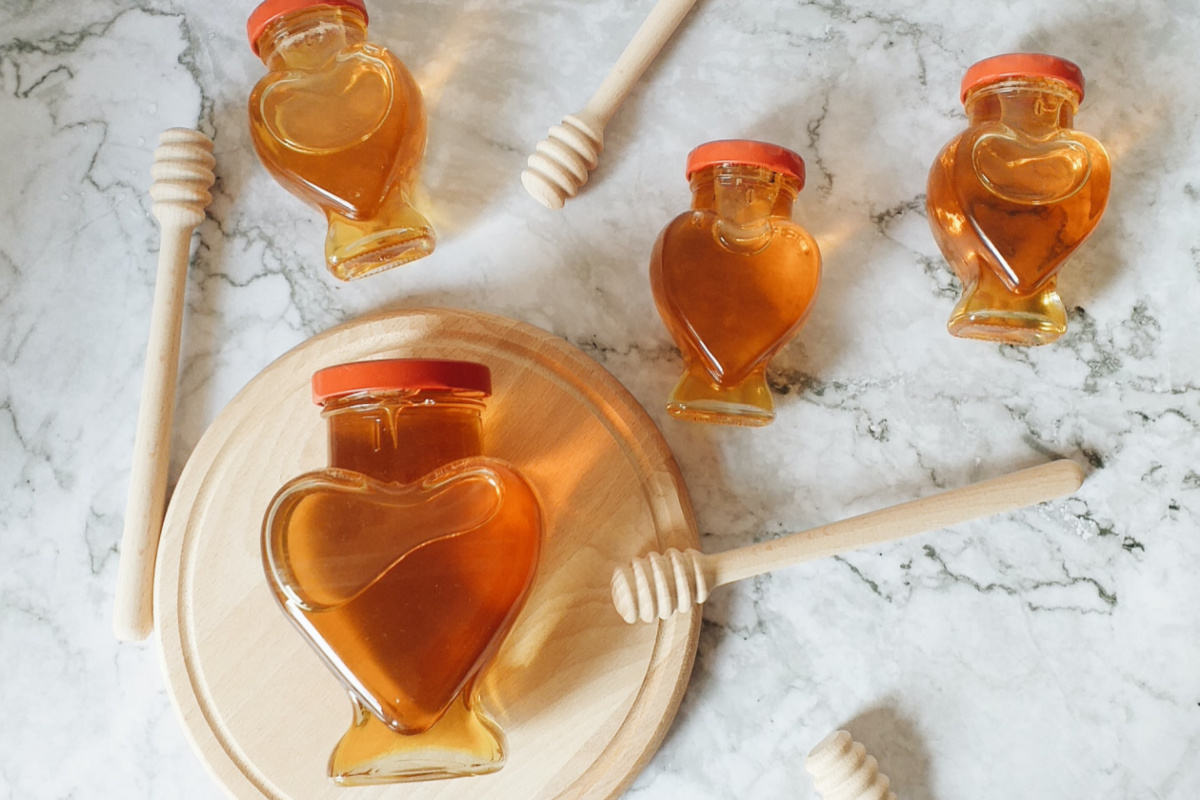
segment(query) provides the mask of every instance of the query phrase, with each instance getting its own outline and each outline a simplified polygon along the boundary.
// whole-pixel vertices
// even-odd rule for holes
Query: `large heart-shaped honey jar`
[[[289,480],[274,496],[263,523],[262,557],[268,583],[284,611],[350,693],[355,718],[330,759],[330,778],[346,785],[482,774],[502,768],[506,755],[503,731],[487,713],[474,686],[516,619],[531,587],[542,538],[541,510],[535,492],[513,465],[482,455],[484,399],[491,391],[490,371],[480,363],[424,359],[395,359],[338,365],[315,373],[312,392],[328,424],[330,467]]]
[[[479,670],[505,634],[530,585],[538,555],[540,518],[537,500],[527,483],[507,463],[476,457],[445,466],[414,485],[380,483],[361,474],[333,469],[304,475],[286,484],[274,502],[266,523],[264,557],[273,588],[293,620],[350,692],[368,709],[399,733],[420,733],[433,725]]]

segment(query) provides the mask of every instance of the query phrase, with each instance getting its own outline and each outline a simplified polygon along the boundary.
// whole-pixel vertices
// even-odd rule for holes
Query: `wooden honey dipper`
[[[611,583],[613,604],[626,623],[668,618],[672,613],[689,613],[694,604],[704,603],[713,588],[777,569],[929,531],[1055,499],[1074,492],[1083,484],[1084,470],[1073,461],[1062,459],[1052,462],[761,543],[713,555],[705,555],[694,549],[650,553],[614,570]]]
[[[152,211],[160,226],[160,248],[145,367],[116,588],[113,623],[115,636],[122,641],[143,640],[153,628],[152,601],[153,571],[164,512],[184,300],[191,235],[203,219],[211,198],[209,189],[215,181],[213,143],[205,134],[191,129],[171,128],[162,133],[151,172],[154,181],[149,192],[154,201]]]
[[[603,147],[603,130],[625,97],[697,0],[659,0],[609,73],[582,111],[564,117],[561,124],[550,129],[548,138],[540,142],[527,160],[528,168],[521,174],[522,181],[529,194],[548,208],[562,208],[567,197],[574,197],[598,162],[598,156]]]
[[[886,775],[880,774],[876,758],[866,754],[865,748],[861,743],[855,742],[847,731],[841,730],[832,733],[815,746],[808,756],[805,763],[806,770],[813,776],[814,785],[824,800],[897,800],[897,795],[889,790],[890,782]]]

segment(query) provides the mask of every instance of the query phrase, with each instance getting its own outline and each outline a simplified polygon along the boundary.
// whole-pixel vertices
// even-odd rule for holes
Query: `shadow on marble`
[[[817,239],[822,261],[821,284],[809,317],[796,336],[777,353],[767,371],[777,414],[784,413],[783,409],[802,400],[806,391],[824,384],[825,377],[836,374],[842,355],[853,347],[853,340],[861,332],[846,323],[854,318],[843,312],[857,305],[863,278],[871,262],[870,217],[861,213],[850,215],[829,193],[813,136],[814,110],[822,113],[827,103],[817,93],[802,90],[785,99],[767,115],[746,123],[746,137],[780,143],[799,152],[808,164],[808,187],[797,197],[793,219]],[[810,131],[808,144],[803,142],[804,131]]]
[[[215,108],[198,120],[197,127],[213,139],[216,179],[210,191],[213,198],[204,221],[196,228],[196,240],[189,266],[180,344],[179,382],[172,426],[172,453],[168,484],[169,500],[185,463],[213,415],[212,400],[208,395],[212,387],[213,359],[220,346],[218,325],[226,281],[211,279],[222,273],[230,240],[226,228],[226,219],[241,194],[246,178],[245,159],[233,156],[249,147],[248,136],[229,135],[240,119],[234,112]]]
[[[217,410],[212,399],[214,364],[222,339],[222,311],[229,287],[223,273],[230,239],[226,226],[228,215],[240,196],[246,179],[244,164],[236,163],[231,154],[239,151],[241,142],[230,141],[229,130],[235,123],[230,114],[213,112],[208,118],[201,119],[198,127],[213,137],[216,181],[211,189],[213,199],[206,218],[197,229],[197,237],[189,267],[180,345],[179,382],[173,420],[171,465],[168,482],[168,499],[172,493],[185,463]]]
[[[448,16],[436,4],[405,8],[402,17],[386,7],[372,19],[372,37],[392,49],[404,61],[421,88],[427,112],[429,131],[417,202],[444,241],[464,234],[500,202],[506,191],[517,185],[526,155],[521,148],[533,148],[534,142],[516,142],[516,117],[528,107],[528,98],[521,94],[532,76],[545,71],[532,44],[541,36],[550,41],[558,36],[553,30],[539,35],[540,28],[558,21],[545,15],[531,16],[526,9],[477,5]],[[558,121],[548,118],[546,126]]]
[[[520,172],[521,162],[508,141],[506,103],[521,86],[522,59],[509,57],[494,40],[496,31],[517,27],[511,20],[497,19],[513,12],[476,7],[448,17],[426,20],[428,36],[422,38],[425,51],[408,64],[421,88],[428,117],[429,131],[421,183],[423,206],[439,237],[450,238],[471,229],[477,219],[483,218]],[[526,49],[514,47],[512,51],[520,53]],[[379,35],[386,38],[386,27]]]
[[[1055,26],[1037,26],[1020,39],[1020,50],[1058,54],[1081,64],[1088,90],[1074,126],[1096,137],[1109,152],[1113,170],[1112,190],[1106,212],[1092,237],[1066,266],[1060,277],[1060,290],[1069,308],[1088,308],[1119,283],[1121,272],[1142,269],[1143,237],[1128,229],[1127,220],[1145,219],[1144,207],[1161,180],[1161,171],[1169,169],[1170,154],[1182,145],[1170,122],[1176,89],[1160,79],[1153,57],[1155,49],[1143,14],[1132,10],[1101,15],[1079,8],[1075,18],[1055,18]],[[1116,30],[1121,32],[1120,46],[1110,49],[1102,45]]]
[[[914,723],[902,712],[887,702],[856,715],[841,727],[850,732],[854,740],[863,744],[868,754],[877,759],[880,772],[888,776],[891,789],[899,798],[920,798],[924,800],[938,800],[931,788],[931,768],[929,751]]]

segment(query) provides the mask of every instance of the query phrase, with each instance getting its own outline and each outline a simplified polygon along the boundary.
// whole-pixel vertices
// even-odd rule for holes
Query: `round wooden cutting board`
[[[617,797],[652,756],[677,710],[695,654],[701,615],[677,615],[655,625],[625,625],[610,604],[609,581],[614,566],[654,549],[697,547],[695,525],[679,471],[661,435],[634,399],[613,377],[572,346],[533,326],[482,313],[430,309],[389,313],[356,321],[309,340],[272,363],[238,394],[197,444],[176,487],[165,521],[158,556],[154,594],[156,629],[169,690],[196,752],[230,796],[242,800],[552,800],[588,800]],[[260,557],[260,528],[269,501],[285,480],[326,465],[325,426],[311,400],[310,377],[316,369],[348,361],[391,357],[433,357],[480,361],[492,369],[494,392],[484,416],[486,453],[515,463],[538,490],[546,513],[546,539],[531,597],[483,683],[483,697],[509,738],[509,763],[494,775],[442,781],[344,789],[329,782],[325,771],[331,750],[352,721],[348,695],[278,608],[266,584]]]

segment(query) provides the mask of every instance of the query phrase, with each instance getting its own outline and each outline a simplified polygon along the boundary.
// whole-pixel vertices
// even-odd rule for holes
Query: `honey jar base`
[[[749,427],[763,427],[774,421],[774,414],[764,414],[760,409],[729,404],[709,404],[699,403],[688,405],[677,403],[668,403],[667,410],[675,418],[686,421]]]
[[[683,376],[673,392],[667,404],[667,411],[675,418],[687,421],[750,427],[761,427],[770,424],[775,418],[774,406],[764,372],[753,373],[741,383],[731,388],[714,386],[706,376],[690,371]]]
[[[435,250],[436,238],[432,227],[408,228],[384,231],[354,240],[347,244],[335,245],[335,238],[343,238],[335,228],[338,223],[331,223],[330,233],[326,248],[328,269],[339,280],[350,281],[408,263],[429,255]]]
[[[949,332],[954,336],[1022,346],[1037,346],[1054,342],[1066,332],[1066,312],[1056,292],[1051,291],[1026,298],[1016,298],[1005,308],[987,307],[977,301],[974,295],[963,299],[956,308],[947,325]]]
[[[441,719],[425,732],[414,734],[402,734],[391,729],[355,700],[354,705],[355,718],[352,726],[339,742],[330,758],[329,775],[333,782],[342,786],[364,786],[393,783],[426,781],[489,774],[500,770],[506,762],[506,740],[497,723],[475,702],[469,702],[464,693],[453,702]]]

